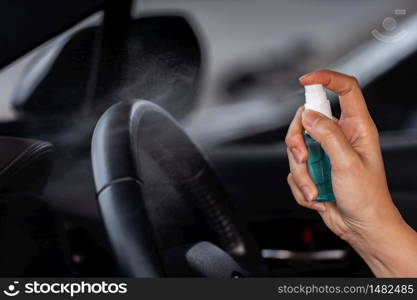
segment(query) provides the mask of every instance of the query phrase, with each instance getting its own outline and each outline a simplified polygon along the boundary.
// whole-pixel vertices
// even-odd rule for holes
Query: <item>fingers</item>
[[[300,107],[297,112],[290,126],[285,140],[288,147],[287,151],[291,173],[288,177],[288,182],[295,199],[299,205],[317,210],[324,210],[323,206],[312,201],[317,198],[317,190],[308,173],[306,164],[307,152],[303,137],[304,130],[301,117],[303,111],[303,107]]]
[[[302,76],[299,80],[301,84],[306,85],[317,84],[321,84],[328,89],[334,92],[340,96],[340,103],[342,114],[346,117],[354,117],[359,116],[368,118],[369,116],[365,100],[362,94],[358,81],[354,77],[328,70],[319,70]]]
[[[303,138],[304,129],[302,123],[301,116],[304,109],[302,105],[297,111],[295,116],[289,127],[285,140],[286,143],[291,152],[298,163],[302,163],[306,161],[307,157],[307,150]]]
[[[326,211],[325,205],[322,203],[317,202],[313,201],[309,201],[305,199],[304,195],[295,182],[295,181],[291,172],[288,176],[287,180],[290,187],[292,193],[297,203],[301,206],[322,212]]]
[[[368,111],[365,100],[363,96],[359,85],[357,81],[354,77],[328,70],[319,70],[305,75],[300,78],[300,83],[304,85],[313,84],[321,84],[339,95],[342,113],[340,122],[337,122],[343,129],[347,136],[349,141],[354,145],[355,149],[362,149],[358,154],[364,161],[372,163],[375,159],[380,160],[380,155],[375,153],[379,152],[379,138],[378,131]],[[319,143],[325,143],[325,139],[321,139]],[[333,139],[327,144],[331,144],[337,139]],[[350,164],[351,162],[345,160],[345,163]],[[330,130],[326,130],[325,136]],[[314,137],[316,140],[320,137]],[[330,156],[333,155],[326,153]],[[347,148],[342,149],[349,150]]]
[[[291,151],[287,151],[289,161],[290,171],[292,174],[294,181],[298,187],[302,192],[304,196],[308,201],[312,201],[317,198],[317,190],[308,173],[306,163],[300,163],[296,161]]]
[[[349,142],[337,123],[323,115],[317,112],[309,110],[305,110],[302,114],[302,124],[306,130],[316,141],[320,143],[323,149],[329,157],[333,170],[345,170],[359,162],[360,158]]]

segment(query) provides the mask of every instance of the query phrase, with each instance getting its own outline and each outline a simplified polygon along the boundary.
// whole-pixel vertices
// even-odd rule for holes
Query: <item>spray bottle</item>
[[[325,202],[335,201],[335,199],[332,188],[331,173],[331,166],[329,158],[322,148],[320,144],[316,141],[306,132],[304,134],[305,143],[307,147],[308,153],[307,165],[309,174],[317,188],[318,194],[316,201]],[[329,100],[327,99],[325,91],[321,84],[305,85],[305,109],[316,111],[323,114],[329,118],[332,118],[332,114]]]

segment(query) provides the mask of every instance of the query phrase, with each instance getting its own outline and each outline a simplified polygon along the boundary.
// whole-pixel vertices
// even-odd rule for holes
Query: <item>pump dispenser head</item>
[[[326,96],[325,90],[321,84],[316,84],[312,85],[305,85],[305,109],[312,110],[316,111],[325,115],[329,118],[332,118],[330,103]]]

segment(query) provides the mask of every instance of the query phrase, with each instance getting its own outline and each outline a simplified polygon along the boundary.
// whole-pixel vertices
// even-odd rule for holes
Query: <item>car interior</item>
[[[266,56],[255,62],[240,65],[222,76],[221,93],[225,101],[206,110],[198,110],[204,103],[202,92],[209,63],[207,45],[193,17],[177,11],[136,16],[132,12],[135,0],[56,1],[46,0],[42,3],[7,1],[0,4],[0,27],[14,30],[0,30],[0,58],[0,68],[7,69],[25,58],[27,62],[15,83],[8,105],[13,112],[13,117],[0,121],[0,240],[3,245],[0,256],[1,276],[127,277],[371,277],[372,272],[350,246],[327,229],[317,213],[298,206],[292,196],[286,180],[289,171],[284,140],[287,129],[297,107],[304,103],[297,80],[311,60],[311,48],[301,42],[291,46],[285,57]],[[388,181],[394,201],[409,224],[417,230],[417,189],[415,185],[417,140],[417,110],[413,82],[417,75],[417,16],[410,15],[404,24],[408,32],[407,47],[391,47],[387,50],[382,42],[369,38],[352,49],[343,49],[342,54],[325,66],[344,72],[355,70],[374,120],[379,130]],[[335,95],[329,95],[336,115],[339,109]]]

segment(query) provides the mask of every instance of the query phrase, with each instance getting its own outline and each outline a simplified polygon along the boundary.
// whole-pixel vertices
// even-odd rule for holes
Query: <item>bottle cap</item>
[[[330,118],[332,118],[332,114],[329,100],[328,100],[324,89],[321,84],[316,84],[312,85],[305,85],[305,109],[312,110],[319,112],[325,115]]]

